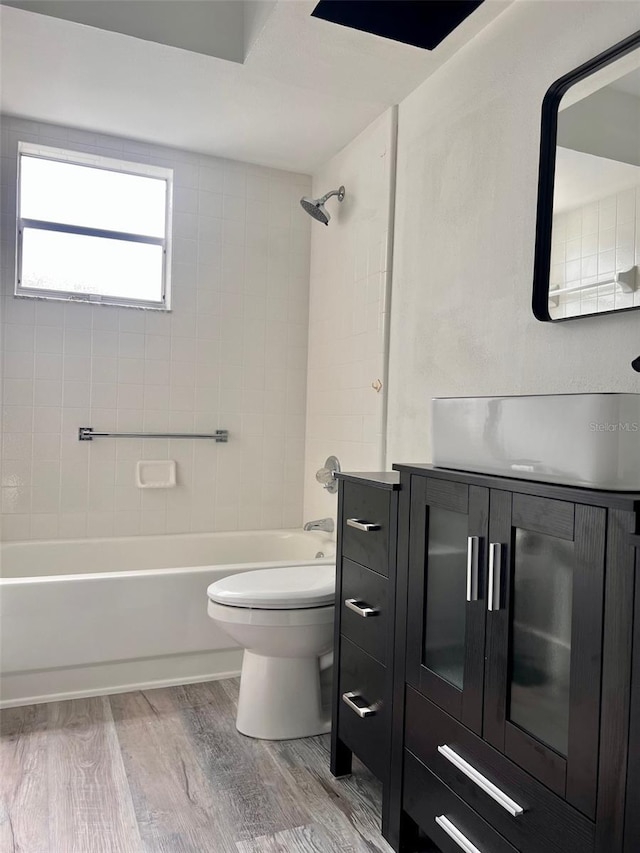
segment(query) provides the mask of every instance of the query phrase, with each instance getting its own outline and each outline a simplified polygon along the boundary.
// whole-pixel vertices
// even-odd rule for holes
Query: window
[[[115,160],[20,142],[18,153],[18,222],[16,296],[77,300],[138,307],[169,309],[170,229],[172,185],[172,170]]]

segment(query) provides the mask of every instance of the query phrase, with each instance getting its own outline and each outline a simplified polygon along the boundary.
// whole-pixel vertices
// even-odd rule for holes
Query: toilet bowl
[[[244,649],[236,725],[239,732],[252,737],[273,740],[307,737],[325,733],[330,729],[329,709],[323,706],[319,674],[325,661],[321,660],[332,649],[335,588],[335,566],[313,565],[258,570],[232,575],[210,585],[208,589],[208,615]]]

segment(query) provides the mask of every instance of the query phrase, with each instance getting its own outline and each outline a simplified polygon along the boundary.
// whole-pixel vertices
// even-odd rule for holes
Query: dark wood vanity
[[[331,767],[336,776],[350,772],[353,752],[383,781],[382,833],[397,851],[439,850],[445,853],[638,853],[640,849],[640,584],[634,584],[640,549],[637,518],[640,496],[440,469],[425,465],[397,465],[395,474],[340,475],[336,611],[336,668]]]
[[[395,613],[396,609],[396,563],[399,479],[398,474],[339,475],[337,549],[334,692],[331,757],[331,771],[337,776],[351,773],[351,757],[354,752],[383,783],[385,792],[391,789],[390,774]],[[382,819],[385,826],[389,823],[389,797],[385,794]]]

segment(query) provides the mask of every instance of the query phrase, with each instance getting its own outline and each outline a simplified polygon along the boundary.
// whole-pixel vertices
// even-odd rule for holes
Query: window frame
[[[171,265],[173,202],[173,169],[128,161],[98,155],[24,142],[18,142],[16,229],[16,259],[14,296],[18,297],[77,302],[164,311],[171,311]],[[21,215],[21,166],[23,156],[29,156],[114,172],[164,180],[166,184],[165,219],[165,238],[108,230],[43,220],[24,219]],[[160,300],[147,300],[59,290],[50,290],[26,287],[21,284],[23,241],[23,231],[25,227],[30,228],[104,238],[162,246],[163,254],[161,293]]]

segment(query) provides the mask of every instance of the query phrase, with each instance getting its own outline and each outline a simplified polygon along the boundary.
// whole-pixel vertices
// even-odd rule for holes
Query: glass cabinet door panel
[[[573,576],[575,555],[575,542],[517,528],[515,542],[513,580],[511,664],[509,720],[563,755],[567,755],[569,724],[569,704]]]
[[[431,506],[429,509],[425,623],[424,666],[462,691],[464,680],[466,597],[467,543],[469,519],[466,514]]]

